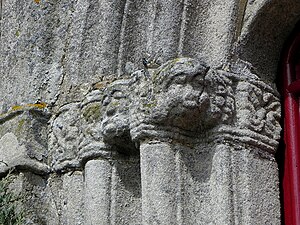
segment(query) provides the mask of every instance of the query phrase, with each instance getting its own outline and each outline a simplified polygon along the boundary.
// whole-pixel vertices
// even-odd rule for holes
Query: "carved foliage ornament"
[[[167,62],[159,67],[148,71],[139,70],[133,73],[127,78],[114,80],[100,90],[92,90],[81,103],[70,105],[69,113],[62,111],[52,122],[52,133],[55,140],[55,148],[66,158],[71,159],[79,153],[91,151],[95,152],[105,150],[116,150],[130,154],[137,153],[139,143],[144,140],[170,140],[194,142],[201,142],[203,135],[207,135],[214,141],[220,141],[250,144],[260,147],[267,151],[274,153],[280,133],[280,103],[276,92],[256,76],[243,71],[227,72],[221,70],[211,69],[199,60],[188,58],[179,58]],[[98,143],[94,148],[92,143]],[[66,150],[69,154],[63,154]]]

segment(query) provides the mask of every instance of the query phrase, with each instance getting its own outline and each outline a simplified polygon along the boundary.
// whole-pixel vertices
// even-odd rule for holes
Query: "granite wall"
[[[0,161],[0,171],[3,175],[13,167],[17,176],[14,184],[25,196],[26,224],[219,224],[280,224],[280,210],[278,176],[278,167],[274,157],[280,136],[280,98],[274,83],[281,50],[284,42],[298,20],[300,13],[300,4],[293,1],[283,4],[279,0],[261,1],[182,0],[178,1],[142,0],[134,1],[60,0],[1,0],[0,67]]]

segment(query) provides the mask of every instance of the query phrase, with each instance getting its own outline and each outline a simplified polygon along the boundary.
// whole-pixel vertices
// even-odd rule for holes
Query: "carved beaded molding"
[[[124,78],[114,78],[91,85],[91,88],[81,101],[67,104],[59,108],[58,112],[54,113],[48,122],[49,126],[48,144],[51,167],[54,171],[80,167],[90,158],[104,157],[108,159],[117,158],[119,153],[124,153],[130,155],[138,154],[140,144],[146,141],[161,141],[176,142],[191,145],[197,145],[203,143],[220,143],[232,145],[237,150],[242,146],[250,146],[260,152],[272,156],[276,150],[280,133],[280,101],[276,91],[253,74],[245,67],[232,66],[230,72],[220,69],[211,69],[201,61],[189,58],[179,58],[167,62],[159,67],[148,71],[139,70]],[[0,122],[6,120],[2,115]],[[10,119],[14,116],[5,115]]]

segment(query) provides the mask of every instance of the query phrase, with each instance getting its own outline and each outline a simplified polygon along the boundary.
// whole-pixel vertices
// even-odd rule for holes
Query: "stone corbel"
[[[81,101],[66,104],[60,108],[50,122],[50,148],[51,166],[55,172],[65,173],[68,171],[80,170],[84,169],[84,192],[85,218],[85,223],[90,224],[115,223],[115,220],[127,214],[126,210],[135,210],[140,213],[140,187],[136,192],[127,191],[126,188],[136,182],[138,187],[140,184],[140,177],[139,158],[127,156],[130,155],[136,155],[136,149],[133,142],[130,141],[128,113],[128,83],[131,79],[123,79],[117,80],[114,78],[96,83],[93,87],[84,97]],[[132,214],[127,216],[128,218],[132,217],[131,221],[140,219],[139,215]],[[121,202],[129,206],[124,209],[118,205]],[[132,171],[131,177],[123,175],[128,171]],[[70,211],[74,210],[70,207]]]
[[[129,129],[129,106],[130,102],[128,96],[130,87],[134,79],[127,78],[117,80],[113,79],[106,83],[104,88],[95,91],[90,93],[82,104],[83,115],[85,119],[84,133],[79,156],[86,160],[85,169],[85,174],[86,224],[115,224],[124,217],[128,220],[138,224],[140,220],[141,203],[140,196],[140,171],[138,151],[131,139]],[[133,191],[131,186],[135,186]],[[98,147],[93,145],[97,143]]]
[[[232,72],[208,68],[203,62],[189,58],[173,59],[149,73],[149,77],[141,71],[132,74],[134,81],[128,82],[128,102],[124,108],[126,112],[123,121],[126,121],[126,129],[130,129],[131,140],[140,143],[146,140],[186,141],[199,142],[203,135],[208,133],[217,140],[231,141],[233,143],[244,143],[250,145],[254,145],[264,151],[274,155],[280,136],[280,104],[279,95],[273,87],[265,83],[256,75],[245,68],[241,69],[233,66]]]

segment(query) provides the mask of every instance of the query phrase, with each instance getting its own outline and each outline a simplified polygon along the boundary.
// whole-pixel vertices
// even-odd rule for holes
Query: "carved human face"
[[[204,116],[208,106],[209,99],[208,95],[203,92],[204,88],[204,78],[208,68],[204,65],[195,60],[185,58],[172,61],[162,66],[153,75],[151,80],[142,82],[141,83],[137,91],[136,108],[133,117],[133,123],[156,124],[158,126],[173,127],[188,131],[195,131],[201,126],[199,118]],[[144,93],[147,88],[146,94]]]
[[[104,94],[103,103],[103,107],[104,113],[103,120],[101,126],[102,133],[104,138],[104,141],[116,147],[117,147],[118,151],[122,151],[125,149],[131,151],[136,151],[135,147],[131,141],[129,127],[129,97],[128,99],[129,92],[130,80],[119,80],[110,84],[106,89]]]
[[[171,126],[180,128],[181,129],[194,131],[200,126],[199,121],[199,117],[204,116],[204,112],[208,106],[207,104],[209,99],[207,95],[202,95],[204,87],[203,86],[204,78],[203,74],[199,73],[200,74],[177,74],[169,79],[158,93],[156,98],[157,104],[152,113],[152,118],[165,123]]]

